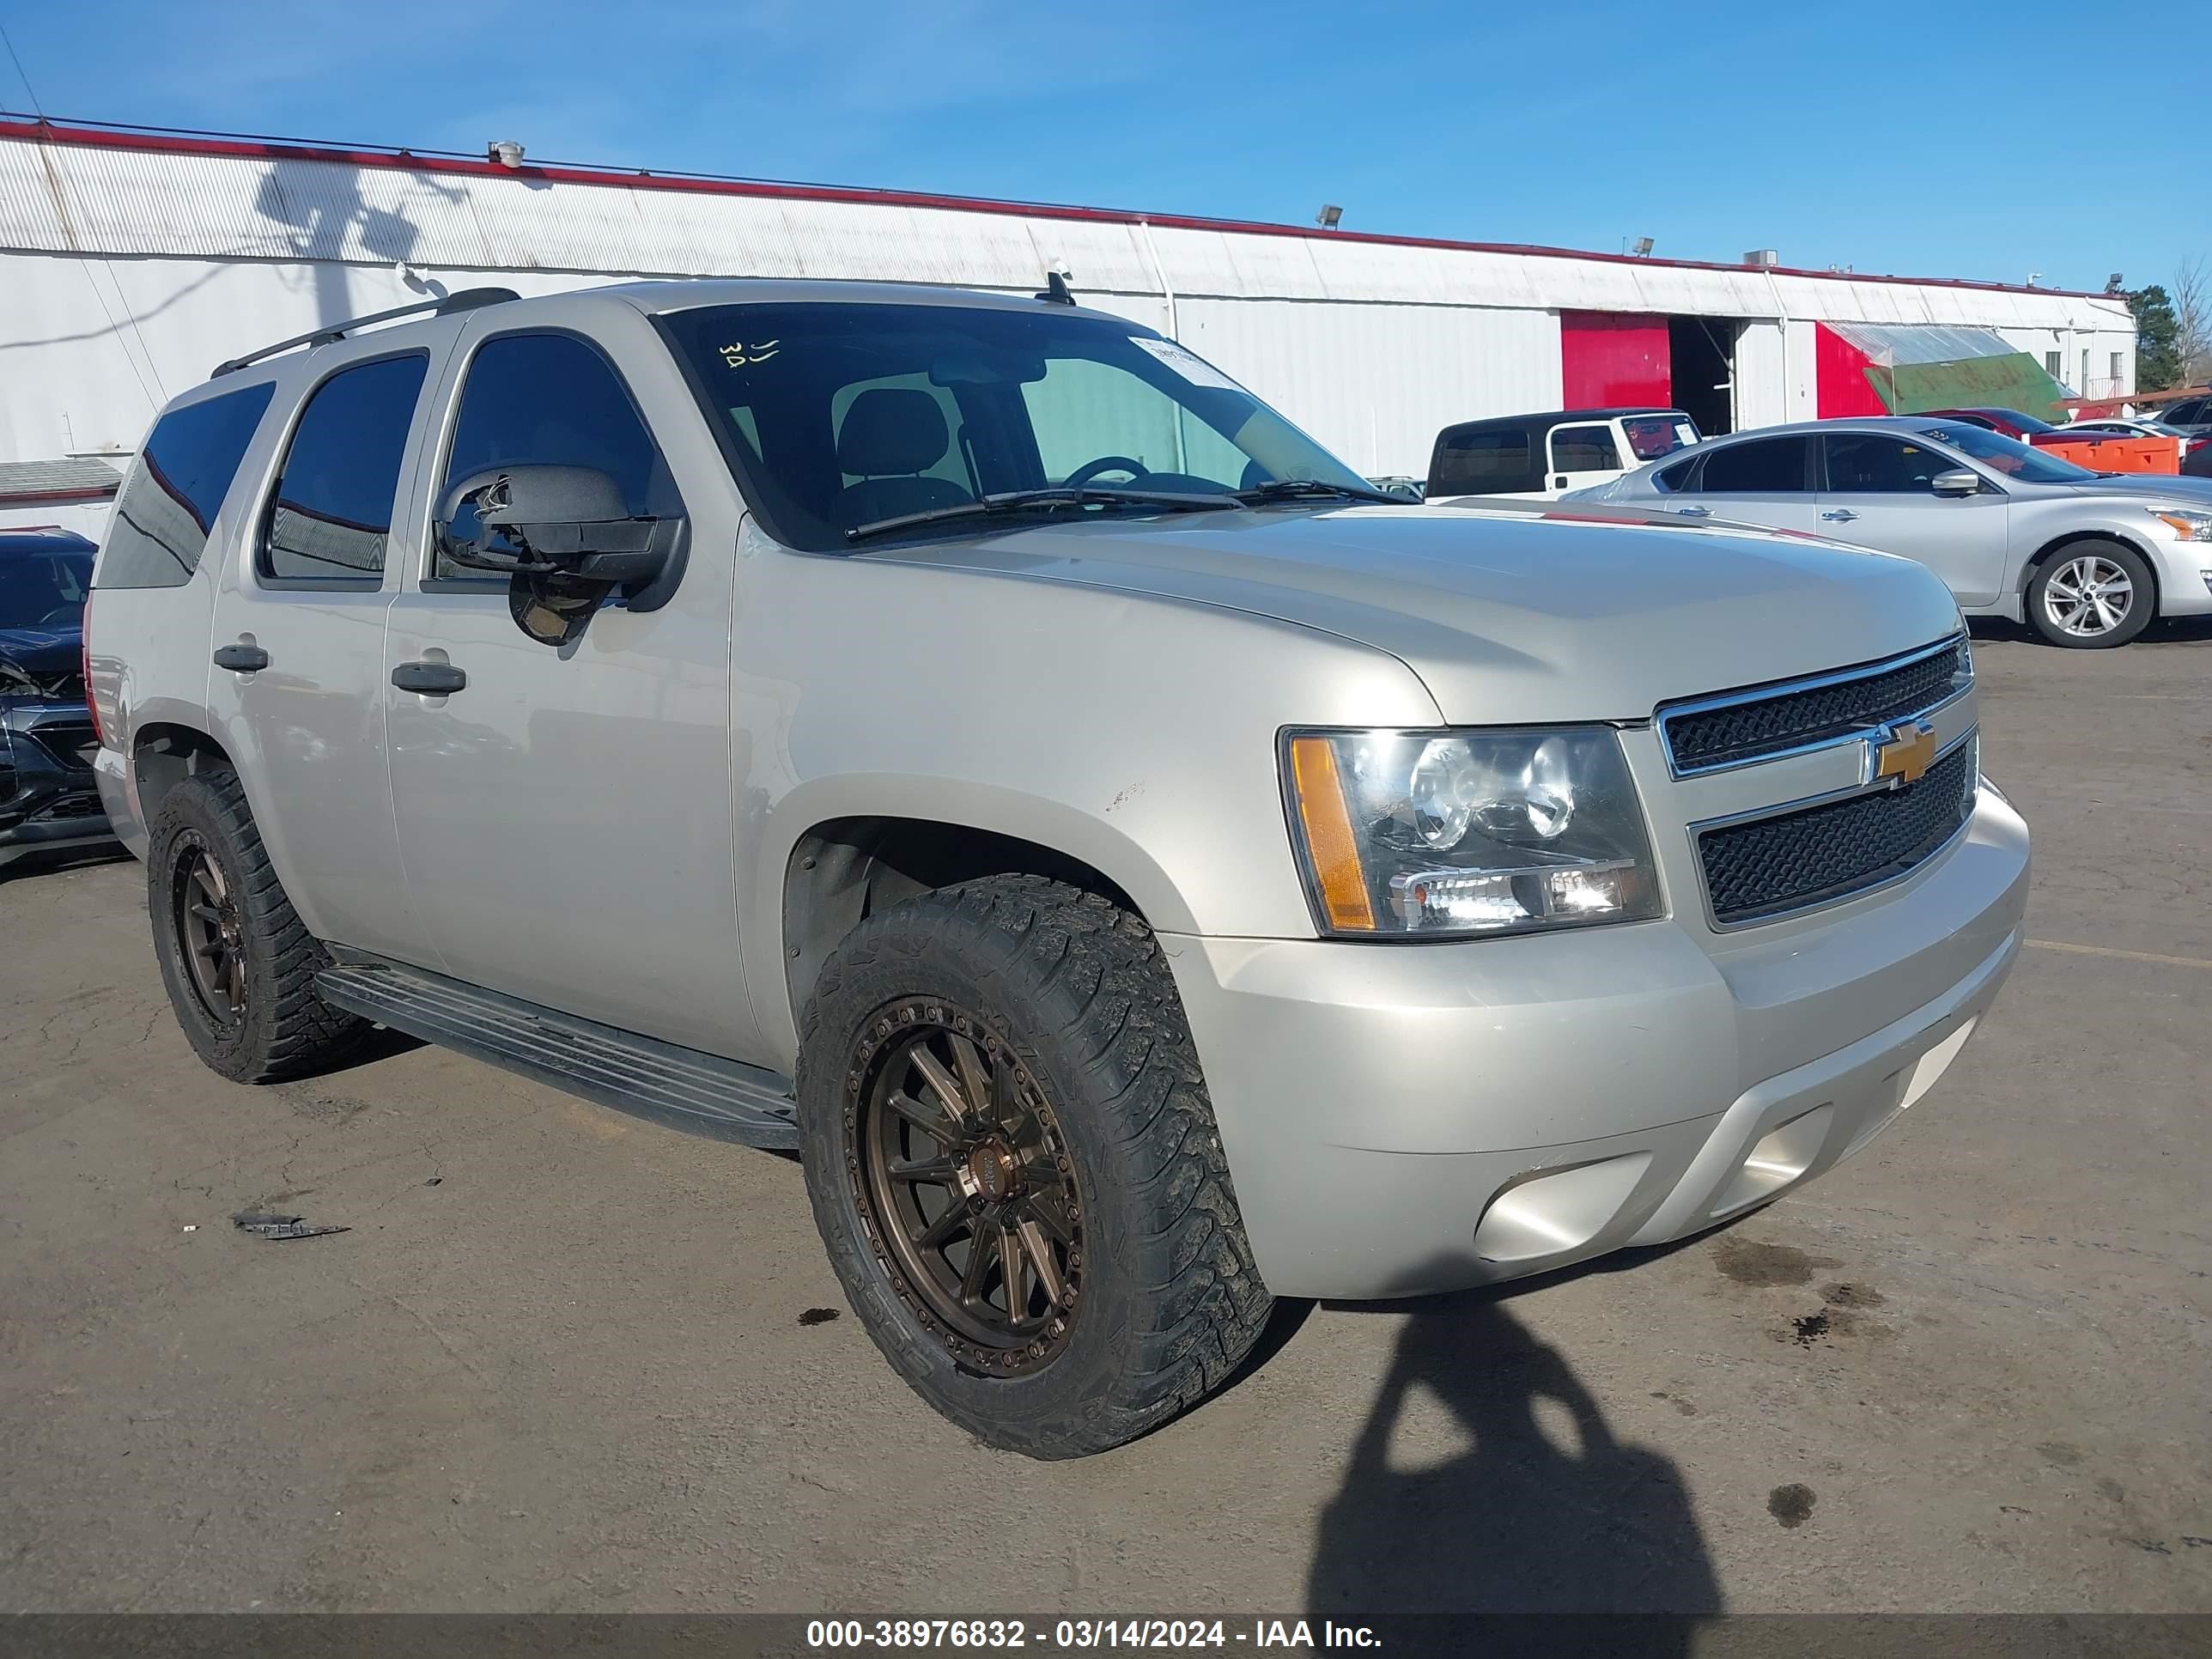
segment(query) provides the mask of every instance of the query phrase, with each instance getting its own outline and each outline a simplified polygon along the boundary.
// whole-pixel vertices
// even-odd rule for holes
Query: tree
[[[2185,261],[2177,270],[2171,299],[2176,322],[2176,346],[2184,384],[2201,384],[2212,371],[2212,276],[2202,258]]]
[[[2127,301],[2137,324],[2136,388],[2144,391],[2165,390],[2183,383],[2185,367],[2180,349],[2179,324],[2171,299],[2164,287],[2154,283],[2127,295]]]

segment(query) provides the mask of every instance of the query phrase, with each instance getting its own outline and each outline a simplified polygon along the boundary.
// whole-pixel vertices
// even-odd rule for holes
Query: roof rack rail
[[[426,313],[444,315],[519,299],[515,290],[501,287],[480,287],[339,322],[301,335],[289,337],[216,365],[210,378],[219,377],[271,356],[302,346],[314,346],[336,343],[365,325]]]

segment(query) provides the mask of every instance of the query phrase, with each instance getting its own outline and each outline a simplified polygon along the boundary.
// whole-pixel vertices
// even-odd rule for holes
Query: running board
[[[608,1107],[704,1135],[768,1150],[795,1151],[799,1139],[790,1084],[775,1073],[649,1038],[360,952],[345,951],[339,963],[317,975],[316,991],[333,1006]]]

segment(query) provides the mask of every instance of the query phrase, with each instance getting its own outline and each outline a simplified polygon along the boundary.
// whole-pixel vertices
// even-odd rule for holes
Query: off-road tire
[[[1250,1254],[1205,1084],[1174,982],[1149,927],[1109,900],[1041,877],[995,877],[925,894],[884,909],[854,929],[826,960],[802,1018],[798,1091],[804,1170],[816,1218],[852,1309],[891,1364],[931,1406],[988,1445],[1046,1460],[1090,1455],[1134,1439],[1191,1407],[1223,1383],[1255,1343],[1273,1305]],[[1016,1375],[991,1375],[963,1360],[941,1326],[933,1328],[877,1238],[853,1148],[856,1064],[888,1011],[920,995],[973,1011],[1050,1098],[1080,1193],[1085,1256],[1082,1296],[1064,1345],[1042,1363]]]
[[[2027,619],[2047,643],[2071,649],[2107,649],[2126,645],[2140,635],[2154,619],[2158,604],[2154,574],[2141,555],[2119,541],[2087,539],[2065,544],[2043,561],[2030,580],[2026,595]],[[2048,592],[2053,578],[2079,560],[2093,557],[2105,561],[2125,572],[2131,591],[2130,609],[2116,627],[2099,634],[2069,634],[2051,611]]]
[[[370,1028],[368,1022],[323,1003],[314,988],[315,976],[331,959],[298,916],[270,866],[238,777],[227,769],[201,771],[169,790],[152,823],[147,868],[149,919],[162,977],[179,1023],[203,1061],[220,1074],[242,1083],[272,1082],[324,1066],[344,1056]],[[195,989],[174,914],[174,893],[181,860],[201,847],[219,863],[234,896],[246,991],[242,1016],[227,1024],[210,1016]]]

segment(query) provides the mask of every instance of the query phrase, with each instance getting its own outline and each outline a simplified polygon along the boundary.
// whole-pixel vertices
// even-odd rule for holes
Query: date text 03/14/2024
[[[1060,1619],[1048,1626],[1020,1620],[904,1619],[886,1620],[826,1620],[808,1622],[807,1644],[813,1649],[1034,1649],[1049,1651],[1131,1649],[1224,1648],[1232,1644],[1262,1649],[1378,1648],[1382,1643],[1370,1627],[1321,1621],[1318,1630],[1306,1620],[1257,1620],[1248,1627],[1234,1627],[1224,1620]]]

